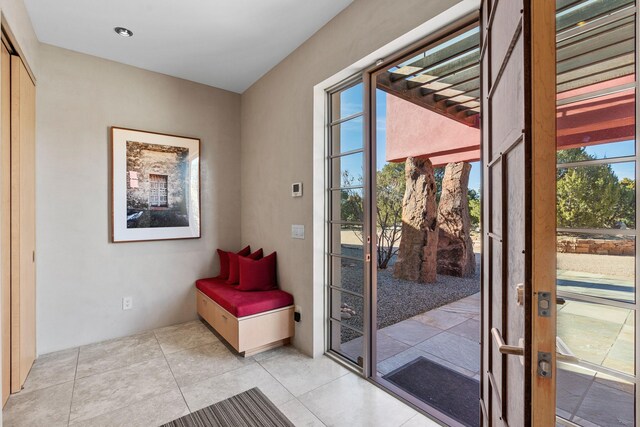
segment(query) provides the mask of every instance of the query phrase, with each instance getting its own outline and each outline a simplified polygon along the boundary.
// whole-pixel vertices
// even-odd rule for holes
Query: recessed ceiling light
[[[117,34],[123,37],[131,37],[133,36],[133,32],[130,30],[126,28],[122,27],[115,27],[114,30]]]

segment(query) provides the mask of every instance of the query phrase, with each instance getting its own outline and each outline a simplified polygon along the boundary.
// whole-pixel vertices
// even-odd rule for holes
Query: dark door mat
[[[227,399],[165,424],[161,427],[275,427],[295,427],[264,394],[258,388],[254,388]]]
[[[479,381],[468,377],[423,357],[419,357],[413,361],[391,372],[383,377],[420,400],[457,420],[466,426],[475,427],[480,425],[480,390]]]

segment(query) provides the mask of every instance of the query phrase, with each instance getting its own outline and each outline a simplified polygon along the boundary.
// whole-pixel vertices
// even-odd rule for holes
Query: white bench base
[[[237,351],[247,357],[289,343],[294,334],[294,325],[293,321],[294,309],[293,305],[241,318],[237,318],[231,314],[199,290],[196,289],[197,311],[200,316]]]

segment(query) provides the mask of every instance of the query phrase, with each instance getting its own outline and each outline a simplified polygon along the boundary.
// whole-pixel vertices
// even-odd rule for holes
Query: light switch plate
[[[291,228],[291,237],[294,239],[304,239],[304,225],[297,225],[293,224]]]
[[[292,197],[302,197],[303,193],[302,183],[300,182],[296,183],[293,183],[291,189],[292,187]]]

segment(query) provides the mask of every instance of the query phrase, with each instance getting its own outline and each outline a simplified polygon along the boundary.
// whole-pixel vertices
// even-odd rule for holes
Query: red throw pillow
[[[243,258],[247,258],[253,260],[258,260],[262,258],[263,254],[263,250],[259,248],[259,250],[245,257],[238,254],[229,253],[229,271],[228,280],[225,282],[228,284],[237,284],[239,281],[239,259]]]
[[[276,252],[273,252],[272,254],[259,260],[252,260],[248,258],[239,258],[239,284],[237,289],[241,291],[265,291],[277,288],[276,267]]]
[[[229,262],[230,264],[229,255],[230,252],[224,251],[218,248],[217,251],[219,256],[220,264],[220,268],[219,275],[215,278],[227,280],[229,277]],[[237,253],[238,255],[245,256],[249,255],[251,252],[250,246],[247,246]]]

